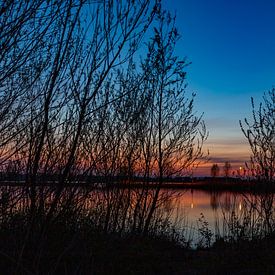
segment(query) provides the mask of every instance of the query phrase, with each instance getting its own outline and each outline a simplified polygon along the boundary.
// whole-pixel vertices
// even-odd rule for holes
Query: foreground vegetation
[[[57,224],[50,228],[48,233],[45,237],[46,241],[43,245],[37,243],[37,236],[33,235],[26,244],[25,250],[19,259],[20,250],[18,250],[26,233],[22,228],[13,229],[9,232],[1,230],[1,254],[0,269],[5,274],[208,274],[225,273],[229,274],[273,274],[275,270],[274,260],[275,256],[275,236],[270,236],[260,241],[242,241],[230,244],[221,242],[216,243],[212,248],[193,250],[180,246],[174,240],[153,236],[144,237],[134,236],[121,236],[114,234],[104,234],[88,229],[64,228],[64,224]],[[38,250],[38,246],[43,246],[42,250]]]
[[[233,274],[245,274],[274,273],[275,237],[274,194],[245,195],[241,211],[235,212],[237,204],[234,200],[223,206],[222,231],[215,230],[215,235],[210,229],[207,221],[202,214],[196,227],[192,228],[192,232],[188,231],[188,226],[179,226],[170,218],[173,210],[168,202],[175,198],[174,192],[167,190],[162,190],[160,196],[163,200],[162,206],[155,208],[153,216],[148,220],[153,200],[148,189],[147,201],[135,200],[138,190],[132,189],[117,189],[87,190],[83,188],[69,188],[62,195],[62,199],[53,212],[51,206],[54,201],[54,190],[48,187],[43,187],[45,198],[44,207],[38,208],[34,213],[26,194],[27,190],[21,187],[2,187],[0,204],[1,208],[0,223],[0,269],[5,274],[187,274],[204,274],[210,272],[214,274],[226,271]],[[219,196],[213,194],[216,205]],[[146,208],[141,207],[145,202]]]
[[[0,18],[0,86],[0,170],[3,175],[16,174],[22,177],[23,184],[19,187],[1,186],[0,209],[0,269],[5,274],[83,274],[180,273],[185,272],[194,273],[207,270],[237,269],[241,253],[252,257],[253,250],[258,260],[266,263],[264,271],[275,271],[270,261],[274,254],[271,241],[274,235],[274,220],[273,197],[268,194],[260,198],[259,209],[255,208],[255,202],[248,203],[239,217],[232,210],[226,218],[225,234],[214,237],[203,217],[199,222],[197,247],[208,250],[192,250],[190,239],[169,219],[173,190],[162,190],[166,178],[192,172],[198,163],[207,159],[202,147],[208,135],[202,116],[194,108],[195,94],[188,94],[186,90],[185,67],[189,64],[187,60],[176,55],[176,46],[179,36],[175,23],[175,17],[163,9],[160,0],[87,1],[69,0],[62,1],[44,0],[18,1],[1,1]],[[269,93],[259,111],[259,120],[253,104],[254,125],[246,121],[241,127],[252,148],[251,170],[260,178],[272,183],[274,176],[274,91]],[[103,189],[78,188],[75,184],[81,176],[85,181],[92,177],[107,178]],[[126,188],[115,188],[112,180],[120,176],[126,183]],[[128,186],[136,176],[143,179],[137,189]],[[250,272],[245,260],[238,270]],[[47,185],[43,180],[53,177],[55,184]],[[155,188],[150,188],[151,178],[156,178]],[[253,260],[251,266],[257,270],[259,261]]]

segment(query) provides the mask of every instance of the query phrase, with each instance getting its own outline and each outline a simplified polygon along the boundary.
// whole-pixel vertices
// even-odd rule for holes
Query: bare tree
[[[144,34],[151,22],[155,12],[155,6],[158,2],[151,2],[147,0],[134,2],[128,1],[106,1],[91,4],[80,11],[78,19],[83,25],[84,31],[76,24],[77,31],[72,31],[72,34],[77,33],[73,38],[73,51],[70,55],[69,63],[65,63],[66,70],[64,71],[66,78],[70,81],[66,85],[63,93],[67,92],[67,100],[65,100],[65,109],[68,115],[65,119],[64,112],[60,112],[62,125],[64,124],[63,140],[66,140],[63,152],[63,162],[59,175],[59,185],[56,197],[49,212],[50,217],[55,208],[62,192],[62,189],[75,173],[83,164],[84,147],[86,146],[85,138],[90,135],[98,137],[98,142],[105,142],[102,128],[98,128],[99,132],[95,135],[89,131],[93,128],[93,122],[97,123],[97,113],[105,110],[111,100],[115,99],[115,89],[113,89],[112,76],[119,67],[130,59],[135,52]],[[110,162],[108,158],[112,155],[111,152],[119,150],[120,147],[115,142],[121,139],[119,133],[108,133],[115,134],[114,138],[110,140],[111,134],[108,138],[109,145],[103,148],[104,157],[100,162],[107,165],[116,163],[114,161]],[[111,166],[112,175],[115,167]],[[52,104],[51,109],[55,110]],[[84,23],[89,21],[89,25]],[[55,127],[55,129],[60,129],[60,127]],[[95,143],[91,146],[97,146]],[[97,163],[93,160],[93,164]],[[70,43],[67,48],[69,49]]]
[[[20,117],[24,117],[28,112],[30,104],[34,99],[26,96],[27,91],[31,89],[35,81],[40,75],[45,65],[44,63],[45,59],[41,55],[41,49],[46,38],[45,34],[49,31],[51,23],[49,19],[49,5],[42,5],[46,1],[39,0],[25,1],[23,2],[10,0],[12,1],[1,1],[0,16],[0,46],[1,50],[0,57],[0,132],[1,140],[0,145],[1,155],[1,159],[0,163],[4,164],[6,160],[13,157],[16,152],[14,143],[14,139],[24,128],[25,124],[15,127]],[[53,11],[52,18],[56,17]],[[20,147],[24,146],[23,142]]]
[[[93,120],[88,120],[84,142],[85,152],[81,158],[86,155],[88,165],[87,169],[93,174],[98,174],[106,177],[110,176],[121,175],[130,179],[134,174],[144,178],[144,187],[136,191],[136,196],[130,207],[134,207],[133,222],[133,230],[148,232],[151,219],[158,203],[166,199],[159,196],[164,177],[170,177],[174,175],[182,175],[188,172],[189,167],[195,165],[203,155],[201,150],[203,142],[207,136],[205,127],[201,117],[196,116],[193,110],[194,94],[189,99],[185,91],[185,74],[184,69],[187,64],[185,60],[181,60],[174,55],[174,49],[178,36],[174,23],[174,19],[168,13],[159,11],[158,26],[155,30],[155,35],[148,45],[148,56],[142,60],[141,71],[137,63],[130,61],[127,69],[123,71],[118,71],[114,78],[104,82],[96,100],[92,102],[93,109],[99,109],[93,116]],[[152,177],[158,178],[158,188],[154,190],[149,190],[149,182]],[[106,188],[106,198],[110,197],[113,191]],[[105,220],[107,226],[109,218]],[[112,207],[110,203],[109,214]]]
[[[165,177],[184,174],[203,157],[202,145],[207,136],[206,129],[201,116],[197,116],[194,110],[194,102],[195,94],[186,95],[185,72],[186,60],[175,56],[174,49],[179,36],[175,26],[175,19],[168,13],[161,10],[160,1],[134,1],[130,0],[116,1],[80,1],[76,0],[54,1],[33,1],[19,5],[16,0],[7,2],[0,11],[4,16],[1,22],[4,52],[2,51],[0,85],[1,98],[0,107],[1,161],[6,164],[17,163],[25,177],[26,185],[31,202],[30,207],[33,214],[39,209],[47,209],[46,222],[51,219],[60,202],[65,186],[84,175],[101,175],[105,177],[125,176],[129,180],[136,175],[142,176],[146,183],[143,188],[134,193],[134,203],[130,202],[128,191],[116,192],[106,189],[107,209],[104,228],[108,230],[114,225],[123,204],[123,216],[127,216],[126,208],[133,210],[133,230],[148,231],[157,206],[167,198],[159,194]],[[153,37],[147,44],[149,54],[138,64],[133,57],[157,13],[157,26],[153,31]],[[38,182],[42,182],[51,176],[58,183],[50,204],[46,206],[43,188],[37,188]],[[158,179],[158,188],[150,192],[148,183],[153,176]],[[121,201],[126,196],[128,201]]]
[[[196,116],[193,110],[194,94],[189,99],[186,94],[185,71],[185,67],[188,63],[185,59],[181,60],[175,54],[175,46],[179,38],[179,35],[175,26],[175,19],[167,11],[160,11],[158,14],[158,25],[154,30],[154,36],[148,45],[148,54],[146,59],[142,66],[144,71],[149,73],[144,85],[150,100],[148,111],[148,121],[146,127],[146,134],[142,143],[144,155],[145,170],[158,178],[159,183],[152,201],[151,207],[145,222],[144,232],[147,232],[151,218],[158,201],[160,189],[162,185],[164,177],[170,177],[174,175],[181,175],[185,173],[190,166],[203,157],[202,148],[202,144],[207,137],[207,133],[203,122],[200,116]]]
[[[227,161],[226,161],[223,168],[225,177],[229,177],[231,169],[232,168],[230,163]]]
[[[213,164],[211,168],[211,175],[212,177],[216,177],[219,176],[220,169],[218,165],[219,164]]]
[[[265,181],[270,182],[274,181],[275,177],[275,89],[274,89],[264,94],[263,98],[263,102],[261,102],[258,109],[256,109],[253,98],[251,98],[252,112],[253,121],[249,122],[247,118],[244,119],[244,122],[240,121],[240,126],[243,133],[247,139],[249,143],[252,154],[251,157],[251,165],[248,165],[248,167],[257,178]]]
[[[0,71],[0,163],[4,165],[17,160],[24,166],[22,173],[26,175],[26,185],[30,187],[31,209],[35,212],[37,199],[37,182],[45,180],[47,176],[54,175],[59,182],[58,190],[49,211],[49,216],[51,216],[60,198],[64,185],[88,166],[85,157],[87,150],[85,140],[87,136],[99,137],[102,132],[101,127],[96,135],[90,131],[96,128],[91,124],[97,124],[97,113],[116,98],[112,76],[116,70],[129,61],[136,51],[159,6],[159,1],[133,1],[129,0],[117,1],[80,1],[76,0],[56,1],[37,0],[20,2],[11,0],[4,2],[0,9],[0,44],[1,48],[0,59],[1,64]],[[101,155],[110,156],[113,146],[108,146]],[[112,140],[113,144],[122,136],[117,132],[113,132],[116,138]],[[119,153],[120,146],[115,146]],[[91,145],[96,148],[96,142]],[[111,83],[106,90],[107,83]],[[93,158],[93,165],[97,162]]]

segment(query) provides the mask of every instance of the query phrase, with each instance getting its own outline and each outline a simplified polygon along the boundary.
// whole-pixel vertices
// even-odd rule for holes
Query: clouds
[[[209,149],[210,154],[210,158],[209,162],[200,166],[194,173],[198,176],[210,176],[210,171],[213,164],[216,163],[221,167],[223,167],[225,162],[227,161],[232,165],[232,169],[235,170],[239,168],[240,166],[244,166],[246,161],[247,163],[250,159],[250,149],[248,144],[244,137],[238,136],[231,133],[232,135],[230,138],[230,132],[227,136],[225,132],[222,137],[210,136],[209,140],[205,144],[205,149]]]

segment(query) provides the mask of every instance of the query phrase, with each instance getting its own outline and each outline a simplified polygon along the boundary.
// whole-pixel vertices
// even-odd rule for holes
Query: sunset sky
[[[209,137],[204,149],[209,149],[212,161],[197,171],[197,175],[209,174],[212,163],[218,163],[222,166],[227,159],[236,168],[249,159],[249,147],[239,127],[239,119],[251,116],[251,95],[258,104],[263,94],[275,85],[275,23],[274,19],[275,7],[275,0],[164,0],[164,6],[177,15],[177,26],[182,37],[178,44],[177,54],[182,57],[186,56],[192,63],[187,70],[188,91],[197,92],[196,109],[200,112],[205,112],[204,117],[209,133]]]

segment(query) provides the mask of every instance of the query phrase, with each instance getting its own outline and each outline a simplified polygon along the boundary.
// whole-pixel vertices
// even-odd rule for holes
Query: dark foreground
[[[50,188],[40,187],[35,189],[36,195],[32,200],[32,194],[28,188],[7,187],[0,188],[0,274],[85,274],[220,274],[275,274],[275,233],[274,194],[269,192],[258,196],[247,197],[240,210],[236,212],[236,205],[231,200],[224,204],[224,219],[223,228],[228,234],[221,234],[215,237],[213,232],[209,229],[207,221],[201,218],[199,225],[193,229],[199,232],[199,242],[185,235],[185,227],[178,230],[164,214],[164,207],[170,208],[173,197],[165,188],[160,194],[155,189],[107,188],[91,191],[84,188],[69,188],[60,193]],[[158,202],[163,204],[162,208],[152,208],[153,198],[158,198]],[[195,250],[190,248],[195,242],[199,248]],[[213,196],[217,202],[213,204],[213,208],[217,204],[219,196]],[[154,210],[153,215],[148,219],[150,209]],[[221,236],[227,236],[225,241]]]
[[[138,240],[126,240],[110,247],[108,255],[101,254],[102,258],[99,265],[96,273],[101,274],[275,274],[275,238],[271,238],[260,243],[254,242],[248,242],[238,243],[233,245],[219,244],[209,249],[201,250],[196,250],[184,249],[163,240],[150,240],[146,239]]]
[[[28,230],[18,226],[1,231],[0,266],[1,274],[275,274],[275,236],[271,236],[259,241],[241,241],[231,244],[220,241],[214,244],[212,248],[194,250],[178,245],[175,240],[162,237],[146,236],[127,236],[123,237],[116,234],[105,234],[97,232],[77,230],[63,224],[55,224],[48,232],[40,242],[37,235],[32,233],[28,238],[28,242],[24,242]]]

